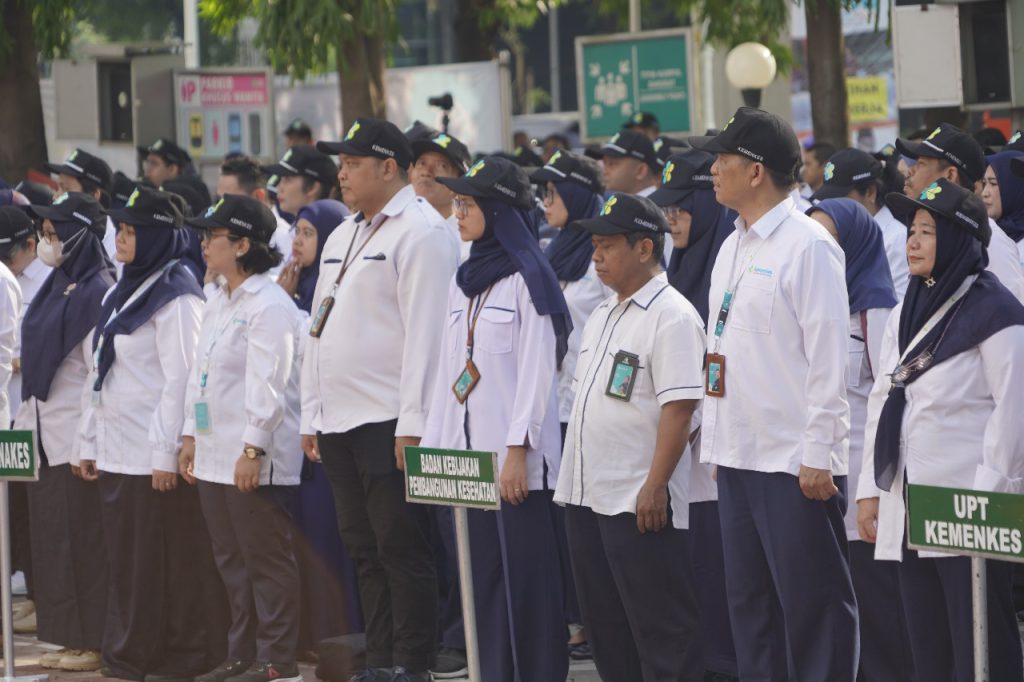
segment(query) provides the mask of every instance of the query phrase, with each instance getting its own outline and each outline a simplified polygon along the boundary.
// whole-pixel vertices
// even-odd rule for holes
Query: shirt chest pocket
[[[489,353],[500,354],[512,352],[515,314],[513,310],[504,308],[485,306],[480,312],[474,334],[474,342],[477,347]]]
[[[865,365],[865,342],[851,335],[848,341],[848,362],[847,385],[851,387],[859,386],[862,376],[870,376],[870,373]]]
[[[770,333],[774,302],[776,297],[777,285],[776,279],[747,274],[740,285],[728,324],[733,324],[735,328],[754,333],[765,334]]]

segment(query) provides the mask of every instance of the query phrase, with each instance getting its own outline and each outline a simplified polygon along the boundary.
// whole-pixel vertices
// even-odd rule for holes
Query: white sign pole
[[[989,678],[988,653],[988,624],[986,559],[978,557],[971,557],[972,580],[971,578],[972,597],[973,636],[974,658],[974,682],[988,682]]]
[[[4,680],[10,680],[14,678],[15,658],[13,633],[11,572],[8,481],[0,481],[0,607],[2,609]]]
[[[463,507],[453,507],[457,550],[457,557],[460,580],[461,597],[464,625],[468,672],[470,682],[482,682],[479,653],[478,638],[475,611],[475,600],[473,586],[467,509]]]

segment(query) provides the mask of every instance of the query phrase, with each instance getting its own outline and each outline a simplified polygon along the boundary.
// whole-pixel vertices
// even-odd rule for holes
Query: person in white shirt
[[[179,261],[189,245],[182,216],[168,193],[141,187],[132,194],[125,207],[108,214],[118,227],[117,256],[124,265],[123,276],[105,297],[91,342],[93,357],[84,386],[84,408],[79,431],[79,463],[83,479],[98,482],[109,569],[109,613],[120,615],[107,619],[102,654],[104,665],[116,676],[126,679],[190,678],[216,664],[209,649],[224,635],[215,628],[225,602],[195,491],[178,485],[177,457],[184,414],[185,387],[195,352],[203,294],[197,280]],[[194,587],[185,594],[174,588],[184,583]]]
[[[22,402],[15,420],[15,428],[35,431],[40,461],[39,480],[28,487],[34,590],[39,639],[65,648],[40,659],[44,667],[71,670],[95,670],[101,666],[100,651],[108,605],[106,552],[98,489],[94,483],[82,481],[77,463],[80,440],[77,436],[82,411],[83,390],[92,353],[91,337],[105,293],[114,283],[114,270],[101,241],[107,222],[99,202],[88,194],[73,192],[59,196],[52,206],[31,206],[30,213],[42,220],[38,256],[53,269],[28,309],[22,327]]]
[[[712,168],[717,201],[739,213],[735,232],[724,242],[713,270],[709,297],[708,352],[701,434],[701,461],[716,465],[729,605],[740,679],[808,679],[853,682],[858,656],[856,605],[847,560],[843,521],[850,415],[846,395],[849,317],[842,251],[820,224],[797,212],[788,194],[800,156],[800,146],[789,124],[772,114],[743,106],[716,137],[690,138],[691,146],[719,155]]]
[[[392,122],[362,117],[352,124],[343,141],[317,144],[326,153],[340,154],[339,180],[346,205],[356,210],[326,241],[312,307],[314,314],[302,369],[302,442],[308,457],[320,457],[334,491],[342,540],[356,564],[366,626],[368,668],[360,679],[417,682],[428,679],[437,643],[437,580],[430,542],[427,533],[429,508],[405,502],[403,447],[417,445],[423,432],[444,323],[446,293],[459,256],[455,235],[439,214],[406,183],[412,154],[407,140]]]
[[[951,679],[962,682],[975,679],[971,609],[971,565],[968,557],[906,549],[906,483],[1018,494],[1024,493],[1024,420],[1020,420],[1020,387],[1024,382],[1024,308],[991,272],[985,270],[989,224],[984,205],[971,191],[942,178],[914,198],[891,193],[886,202],[908,226],[908,253],[912,277],[905,300],[891,314],[882,340],[881,369],[869,398],[862,469],[857,491],[859,533],[864,540],[875,545],[875,559],[896,561],[917,680]],[[1012,600],[1013,563],[987,560],[989,680],[1024,680],[1021,646]]]
[[[606,191],[627,193],[645,197],[650,195],[657,187],[662,171],[663,163],[656,153],[652,140],[642,133],[631,130],[623,130],[611,137],[596,154],[603,160],[603,178]]]
[[[277,224],[269,208],[250,196],[226,195],[202,218],[190,219],[191,225],[204,230],[204,253],[209,269],[224,280],[211,292],[203,312],[196,357],[189,373],[179,470],[189,483],[197,483],[203,514],[213,545],[213,551],[231,606],[232,623],[227,637],[228,659],[200,679],[219,682],[229,677],[237,682],[297,682],[301,679],[296,662],[300,609],[298,568],[292,547],[291,519],[288,509],[299,484],[302,456],[298,438],[298,387],[303,318],[288,295],[266,273],[282,256],[268,244]]]
[[[850,452],[848,480],[855,483],[860,475],[868,397],[876,377],[882,374],[879,357],[882,334],[892,309],[897,301],[881,230],[868,211],[855,200],[846,198],[826,198],[808,212],[809,216],[822,224],[842,248],[846,257],[846,277],[850,308],[849,366],[847,377],[847,393],[851,411]],[[913,667],[895,567],[892,562],[874,561],[874,547],[860,540],[857,528],[857,505],[849,505],[845,515],[845,526],[849,549],[851,575],[857,598],[861,646],[859,672],[864,682],[913,679]]]
[[[456,138],[446,133],[437,133],[431,136],[410,140],[414,160],[409,172],[410,183],[416,191],[417,195],[426,199],[451,226],[453,231],[458,235],[458,224],[452,207],[453,193],[438,181],[439,178],[456,178],[468,171],[472,161],[468,148]],[[460,240],[460,263],[468,258],[472,242]]]
[[[596,308],[584,330],[575,377],[575,396],[554,500],[565,506],[567,533],[582,616],[599,674],[606,680],[701,680],[704,675],[698,606],[689,569],[688,542],[688,442],[691,419],[702,396],[701,364],[704,353],[704,335],[699,315],[669,283],[661,268],[664,234],[670,230],[658,207],[648,199],[613,192],[597,217],[574,222],[569,229],[583,229],[592,235],[597,274],[615,293]]]
[[[951,124],[942,123],[925,139],[918,143],[897,139],[896,146],[901,154],[916,160],[907,176],[904,191],[907,197],[915,198],[935,181],[944,178],[972,191],[976,190],[976,184],[983,180],[986,164],[982,147],[970,136]],[[991,235],[986,246],[988,257],[988,268],[1020,301],[1024,302],[1024,269],[1016,243],[993,220],[989,220]]]
[[[563,680],[568,673],[562,584],[555,527],[549,506],[561,456],[556,393],[556,369],[565,354],[572,323],[560,285],[530,226],[533,193],[527,173],[513,162],[493,155],[478,161],[464,177],[439,180],[454,193],[461,237],[474,243],[468,260],[460,266],[449,288],[442,340],[422,444],[426,447],[496,452],[503,509],[497,512],[470,510],[468,516],[471,560],[482,678],[495,682],[526,680]]]
[[[1004,151],[988,157],[989,165],[985,173],[983,190],[980,196],[985,204],[989,216],[1016,244],[1022,263],[1024,263],[1024,178],[1024,152],[1018,150]]]
[[[829,158],[824,169],[824,182],[811,198],[817,202],[835,198],[847,198],[855,200],[867,210],[881,230],[887,258],[897,297],[900,301],[905,293],[909,277],[906,253],[906,227],[894,217],[885,203],[885,196],[891,192],[903,192],[905,179],[889,159],[883,161],[868,153],[854,148],[839,150]]]
[[[706,327],[708,313],[708,295],[713,267],[723,243],[734,230],[735,213],[717,202],[713,190],[711,168],[716,158],[706,152],[690,149],[667,157],[662,177],[662,186],[651,195],[651,200],[660,207],[671,229],[672,253],[667,269],[668,282],[694,306]],[[712,467],[699,461],[699,437],[700,415],[698,410],[691,421],[691,451],[689,493],[690,507],[690,557],[700,610],[705,669],[710,673],[730,677],[736,677],[737,666],[727,602],[717,487],[712,477]]]

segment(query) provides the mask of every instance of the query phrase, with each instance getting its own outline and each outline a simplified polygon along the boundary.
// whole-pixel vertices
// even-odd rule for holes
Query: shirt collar
[[[39,277],[45,278],[49,271],[51,269],[37,257],[30,262],[28,266],[22,271],[21,276],[31,279]]]
[[[626,304],[633,303],[643,310],[647,310],[656,298],[669,286],[666,272],[661,272],[649,280],[644,286],[623,301],[617,303],[617,298],[613,295],[611,300],[613,304]]]
[[[757,220],[749,229],[754,232],[762,239],[768,239],[776,229],[795,210],[795,203],[791,196],[787,197]],[[747,232],[747,226],[745,222],[741,217],[737,217],[734,224],[743,234]]]
[[[410,203],[415,201],[417,196],[412,185],[407,184],[394,195],[385,205],[381,210],[370,222],[366,227],[379,225],[385,217],[390,218],[400,215],[407,208]],[[360,210],[354,217],[356,223],[359,224],[365,220],[365,214]]]
[[[249,294],[255,294],[269,284],[273,283],[270,277],[265,274],[255,274],[247,278],[239,287],[237,291]],[[226,283],[219,286],[225,297],[228,297],[228,292]],[[230,297],[233,299],[237,297]]]

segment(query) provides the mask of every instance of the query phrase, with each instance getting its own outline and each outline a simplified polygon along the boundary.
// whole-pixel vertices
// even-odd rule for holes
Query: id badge
[[[725,393],[725,374],[726,368],[724,355],[716,353],[708,353],[706,356],[706,365],[705,369],[706,379],[706,384],[705,389],[706,395],[713,397],[724,397]]]
[[[639,369],[639,359],[637,355],[623,351],[619,351],[615,355],[605,395],[624,401],[630,401],[632,392]]]
[[[334,304],[334,296],[329,296],[324,298],[313,319],[310,327],[309,334],[311,337],[318,338],[321,336],[327,318]]]
[[[460,404],[464,404],[470,394],[478,383],[480,378],[480,374],[475,365],[471,359],[467,359],[467,364],[452,386],[452,390],[456,398]]]
[[[211,431],[211,423],[208,402],[197,402],[195,405],[195,418],[196,432],[202,434],[209,434]]]

